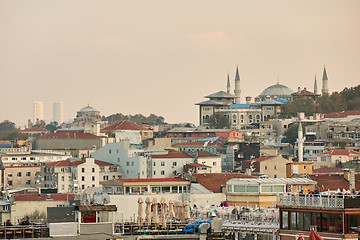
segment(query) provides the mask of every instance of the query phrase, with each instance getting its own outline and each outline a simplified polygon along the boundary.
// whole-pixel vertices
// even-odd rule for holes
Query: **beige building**
[[[259,207],[259,208],[274,207],[276,206],[276,195],[279,193],[289,192],[296,193],[306,189],[314,190],[316,182],[310,179],[306,178],[239,178],[235,178],[230,180],[226,184],[226,200],[229,205],[234,206]]]
[[[59,193],[76,193],[81,192],[88,188],[100,186],[100,181],[114,179],[118,179],[122,177],[122,174],[118,165],[96,160],[93,158],[87,158],[84,160],[72,159],[51,163],[41,167],[40,172],[36,175],[38,189],[51,189],[55,190]]]
[[[344,163],[354,160],[359,160],[360,158],[360,152],[350,150],[340,149],[337,149],[329,151],[318,154],[317,161],[317,162],[328,163],[330,164],[330,167],[339,167]]]
[[[251,174],[265,175],[266,176],[270,178],[285,178],[286,176],[286,164],[290,162],[289,160],[284,158],[280,155],[278,156],[268,156],[246,160],[242,162],[242,171],[245,172],[251,172]]]
[[[312,174],[313,167],[313,163],[311,162],[291,162],[286,164],[286,177],[289,178],[296,176],[303,175]]]
[[[4,183],[5,189],[26,188],[35,188],[35,178],[36,172],[40,171],[40,166],[6,166],[4,172]]]
[[[211,173],[221,173],[222,171],[221,160],[221,156],[205,151],[198,151],[196,155],[196,160],[198,164],[201,164],[206,165],[211,167]],[[199,173],[201,173],[200,171]]]

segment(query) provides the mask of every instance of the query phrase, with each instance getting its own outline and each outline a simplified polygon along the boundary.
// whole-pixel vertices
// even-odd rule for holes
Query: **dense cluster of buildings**
[[[30,127],[22,131],[29,136],[28,140],[16,143],[4,141],[0,143],[2,203],[7,210],[0,213],[2,221],[8,218],[13,222],[35,209],[24,207],[28,198],[28,205],[39,200],[39,211],[46,213],[46,207],[53,207],[56,198],[56,206],[78,204],[95,207],[93,211],[84,211],[81,221],[88,222],[98,222],[100,218],[95,218],[89,213],[94,212],[108,221],[110,217],[98,209],[99,205],[112,206],[112,219],[119,222],[135,220],[138,196],[155,196],[159,199],[188,201],[191,206],[219,205],[224,202],[232,206],[260,208],[276,207],[276,196],[280,194],[314,191],[359,191],[360,147],[360,111],[350,111],[310,116],[306,116],[302,113],[287,119],[280,119],[281,106],[300,95],[314,99],[319,96],[316,79],[313,92],[300,88],[295,92],[279,82],[266,88],[252,101],[252,97],[246,97],[246,103],[241,103],[240,74],[236,68],[234,95],[230,93],[230,81],[228,76],[227,91],[220,91],[206,96],[207,100],[196,104],[199,108],[199,127],[169,127],[160,134],[157,126],[140,125],[127,121],[111,124],[101,120],[100,111],[88,105],[77,112],[73,122],[62,123],[62,104],[54,105],[54,119],[61,123],[61,128],[52,133],[46,129]],[[209,129],[209,120],[217,111],[228,117],[230,129]],[[285,132],[294,124],[298,124],[297,140],[294,145],[281,142]],[[43,120],[43,104],[37,101],[34,105],[34,121]],[[328,78],[324,67],[322,94],[328,94]]]

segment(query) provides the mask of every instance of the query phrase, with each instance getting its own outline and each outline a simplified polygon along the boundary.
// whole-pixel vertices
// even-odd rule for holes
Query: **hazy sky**
[[[193,104],[204,100],[204,96],[222,90],[226,91],[226,79],[229,71],[233,92],[235,69],[239,65],[243,103],[246,96],[256,97],[264,88],[276,83],[278,76],[281,83],[295,90],[299,86],[313,90],[314,75],[318,75],[318,87],[321,88],[321,76],[324,63],[327,69],[330,92],[337,91],[360,84],[360,1],[314,0],[291,1],[287,0],[205,1],[196,0],[162,1],[83,0],[24,1],[2,0],[0,6],[0,77],[1,84],[0,121],[7,119],[24,125],[32,117],[32,103],[36,100],[45,102],[45,118],[52,119],[52,102],[64,101],[65,120],[74,118],[77,111],[89,103],[106,116],[115,113],[132,114],[141,113],[145,115],[152,113],[163,116],[167,122],[192,122],[198,124],[198,107]]]

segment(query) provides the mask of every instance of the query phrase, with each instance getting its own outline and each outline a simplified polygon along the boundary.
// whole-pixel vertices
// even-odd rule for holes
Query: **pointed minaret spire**
[[[314,94],[317,94],[318,93],[317,82],[316,75],[315,73],[314,87]]]
[[[322,91],[322,95],[327,95],[329,94],[328,85],[328,79],[325,66],[324,64],[323,76],[322,79],[323,84]]]
[[[227,81],[227,93],[230,93],[230,81],[229,74],[228,72]]]
[[[240,97],[241,93],[240,84],[240,78],[239,74],[238,65],[236,68],[235,85],[235,91],[234,89],[235,97],[235,104],[240,104]]]
[[[298,136],[297,140],[298,150],[298,160],[299,162],[303,162],[303,142],[304,144],[303,131],[301,121],[300,119],[298,130]]]

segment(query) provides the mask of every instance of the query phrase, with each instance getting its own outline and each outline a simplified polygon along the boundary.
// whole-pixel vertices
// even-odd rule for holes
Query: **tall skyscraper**
[[[33,106],[33,123],[35,124],[40,121],[44,120],[44,102],[38,101],[34,101]]]
[[[59,125],[63,123],[64,120],[63,115],[63,102],[56,102],[54,103],[53,104],[53,121],[56,121]]]

